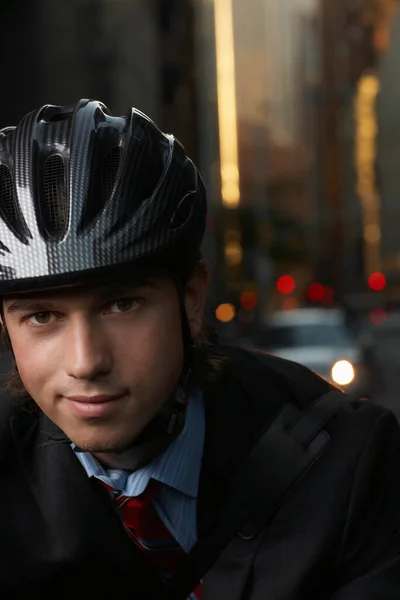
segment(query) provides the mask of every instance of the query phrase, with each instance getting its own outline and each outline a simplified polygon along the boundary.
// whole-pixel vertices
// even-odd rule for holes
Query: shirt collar
[[[195,499],[198,494],[199,480],[202,460],[205,431],[205,416],[203,400],[201,393],[197,391],[191,394],[188,405],[184,428],[179,436],[163,454],[156,458],[150,466],[152,471],[150,477]]]
[[[181,433],[167,449],[167,450],[148,465],[131,473],[116,469],[106,469],[89,453],[78,452],[77,456],[89,475],[97,478],[121,491],[127,496],[139,496],[147,486],[148,482],[152,478],[192,498],[197,498],[202,460],[205,432],[205,412],[202,394],[195,390],[190,396],[186,413],[185,425]]]

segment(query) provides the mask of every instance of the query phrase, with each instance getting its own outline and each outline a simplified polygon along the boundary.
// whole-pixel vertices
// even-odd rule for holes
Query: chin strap
[[[182,283],[178,278],[174,278],[177,289],[181,316],[181,323],[184,358],[181,375],[179,381],[170,397],[161,410],[152,420],[141,433],[135,441],[132,447],[140,446],[158,438],[163,440],[167,447],[179,434],[182,430],[185,422],[185,417],[188,400],[192,370],[192,366],[194,361],[194,346],[185,307],[184,287]]]
[[[194,358],[194,345],[185,306],[185,287],[182,282],[178,277],[174,277],[174,279],[177,290],[181,316],[181,328],[184,357],[182,371],[179,382],[175,390],[175,395],[167,429],[167,433],[172,436],[175,432],[175,429],[180,426],[179,432],[182,430],[184,422],[180,424],[180,415],[185,415],[188,401],[188,396],[190,389],[190,383]]]
[[[10,338],[9,337],[5,321],[4,307],[3,304],[3,298],[0,298],[0,307],[1,327],[2,328],[5,338],[6,344],[8,349],[12,351]]]
[[[185,387],[178,384],[175,390],[175,397],[173,401],[172,408],[172,413],[170,416],[167,428],[167,435],[173,435],[178,425],[179,427],[179,417],[182,413],[186,412],[186,408],[188,401],[188,397],[185,393]]]

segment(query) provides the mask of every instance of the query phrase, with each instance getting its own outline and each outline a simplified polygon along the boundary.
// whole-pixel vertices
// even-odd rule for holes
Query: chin
[[[120,438],[118,439],[89,439],[73,440],[76,446],[81,450],[85,452],[94,453],[120,453],[124,451],[132,442],[131,440],[126,440]]]
[[[95,453],[118,453],[122,452],[130,446],[139,434],[135,428],[127,428],[119,419],[115,422],[100,422],[84,423],[69,423],[70,427],[63,429],[69,438],[77,447],[86,452]]]

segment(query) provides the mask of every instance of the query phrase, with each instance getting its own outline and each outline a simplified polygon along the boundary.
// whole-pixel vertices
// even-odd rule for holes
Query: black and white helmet
[[[133,108],[123,117],[113,117],[105,106],[98,101],[82,100],[75,106],[67,107],[47,105],[23,118],[18,126],[0,130],[0,294],[27,291],[85,281],[90,276],[144,259],[169,260],[178,272],[181,264],[196,260],[205,230],[206,198],[203,182],[195,165],[186,155],[183,147],[173,136],[162,133],[146,115]]]

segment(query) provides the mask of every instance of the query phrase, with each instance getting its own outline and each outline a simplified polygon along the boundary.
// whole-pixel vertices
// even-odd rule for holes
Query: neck
[[[171,439],[164,436],[162,438],[148,441],[136,446],[131,447],[119,453],[93,453],[97,460],[106,468],[121,469],[133,472],[151,463],[154,459],[165,451],[171,442]]]
[[[113,468],[134,471],[149,464],[158,456],[163,453],[178,436],[181,432],[184,426],[185,421],[186,405],[185,397],[181,389],[178,388],[163,409],[149,424],[138,437],[131,446],[119,453],[92,453],[106,468]]]

